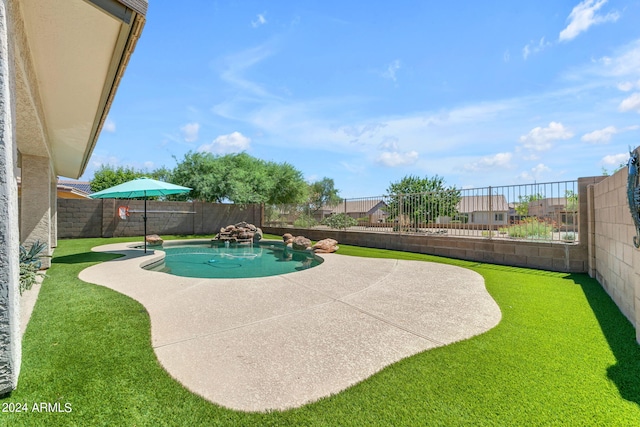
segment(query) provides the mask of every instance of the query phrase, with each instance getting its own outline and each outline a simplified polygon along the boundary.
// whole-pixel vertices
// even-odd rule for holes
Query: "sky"
[[[295,1],[196,1],[170,2],[150,0],[146,25],[125,73],[83,179],[89,180],[100,165],[123,166],[151,170],[164,166],[172,169],[189,152],[207,151],[217,155],[244,151],[256,158],[295,165],[309,182],[331,177],[342,197],[378,196],[406,175],[443,177],[447,186],[467,188],[573,180],[614,171],[629,159],[629,148],[640,146],[640,0],[522,0],[421,2],[401,0],[395,2]]]

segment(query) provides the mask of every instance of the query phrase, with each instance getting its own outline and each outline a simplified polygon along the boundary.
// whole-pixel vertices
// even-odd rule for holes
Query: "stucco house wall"
[[[51,254],[57,243],[56,181],[58,174],[77,179],[84,171],[120,81],[144,25],[147,0],[67,0],[59,2],[36,0],[0,0],[0,395],[15,389],[20,370],[21,342],[19,282],[19,243],[29,246],[37,240],[47,245],[47,255]],[[41,265],[46,268],[50,265],[50,258],[44,257]],[[21,175],[21,191],[18,195],[17,175]]]
[[[20,311],[19,280],[19,268],[18,264],[19,250],[18,207],[16,169],[17,153],[15,131],[15,89],[13,83],[13,59],[10,42],[11,24],[8,9],[8,0],[0,0],[0,395],[15,389],[20,371],[21,347],[19,315]]]

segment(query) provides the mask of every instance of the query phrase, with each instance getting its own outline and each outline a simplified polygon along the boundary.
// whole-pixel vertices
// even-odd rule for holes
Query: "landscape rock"
[[[338,242],[336,240],[329,238],[325,238],[327,239],[320,240],[310,248],[317,253],[332,253],[337,251],[339,247],[337,245]]]
[[[147,235],[145,239],[148,245],[153,246],[162,246],[163,244],[163,239],[159,236],[155,234],[153,235]]]
[[[292,249],[300,251],[304,251],[311,247],[311,240],[303,236],[298,236],[293,239],[292,245]]]
[[[281,237],[283,237],[283,241],[285,245],[288,245],[293,243],[294,238],[290,233],[286,233]]]
[[[230,225],[221,228],[219,233],[215,237],[214,239],[225,241],[236,242],[240,241],[243,242],[253,241],[255,243],[259,242],[262,238],[263,234],[261,229],[252,224],[249,224],[243,221],[234,225]]]

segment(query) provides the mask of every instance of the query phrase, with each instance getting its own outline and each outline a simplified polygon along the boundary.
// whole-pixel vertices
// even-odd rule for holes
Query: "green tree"
[[[94,176],[90,183],[91,191],[97,192],[128,181],[141,177],[146,175],[141,171],[136,171],[134,168],[121,166],[116,167],[109,165],[102,165],[98,170],[94,172]]]
[[[399,181],[391,184],[387,190],[387,211],[391,220],[398,219],[402,221],[407,219],[416,226],[421,223],[432,221],[441,216],[454,216],[457,212],[457,206],[461,198],[460,191],[453,187],[446,187],[444,178],[437,176],[421,178],[416,176],[406,176]]]
[[[322,180],[311,183],[308,188],[308,204],[310,213],[315,213],[325,206],[329,206],[338,204],[342,200],[339,196],[339,192],[335,187],[334,180],[326,177],[325,176]]]
[[[261,203],[273,204],[288,203],[298,203],[304,201],[306,197],[306,185],[301,172],[288,163],[267,162],[244,153],[222,155],[217,156],[210,153],[196,152],[189,152],[177,165],[172,174],[174,183],[192,188],[191,197],[198,200],[213,202],[219,202],[230,201],[238,204]]]
[[[153,179],[165,182],[172,183],[173,179],[173,174],[172,170],[164,166],[156,169],[145,175]]]
[[[281,204],[302,203],[307,197],[307,191],[306,184],[303,178],[303,174],[292,165],[288,163],[280,163],[268,162],[266,165],[266,171],[271,185],[269,189],[269,195],[266,201],[267,204]]]
[[[516,213],[521,216],[526,216],[529,212],[530,203],[539,200],[541,200],[545,197],[541,194],[537,193],[532,195],[522,196],[518,196],[519,203],[515,206]]]

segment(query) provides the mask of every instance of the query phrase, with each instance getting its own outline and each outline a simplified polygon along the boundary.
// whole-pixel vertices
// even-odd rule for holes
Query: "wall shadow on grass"
[[[63,256],[55,256],[52,260],[52,264],[69,264],[92,263],[102,262],[106,261],[110,261],[123,256],[120,254],[107,253],[93,252],[84,252],[75,254]]]
[[[568,277],[581,287],[595,315],[616,359],[617,363],[607,369],[608,377],[617,387],[621,396],[625,399],[640,405],[640,345],[636,342],[635,329],[598,282],[584,274],[573,274]]]

